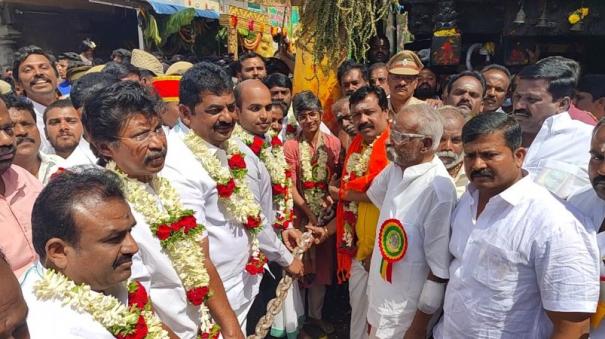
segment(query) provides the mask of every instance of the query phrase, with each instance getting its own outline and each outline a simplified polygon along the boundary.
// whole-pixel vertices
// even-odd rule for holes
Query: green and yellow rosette
[[[390,283],[392,279],[392,272],[393,264],[404,257],[408,246],[408,241],[406,232],[401,222],[396,219],[386,219],[381,226],[379,234],[379,247],[382,258],[380,268],[380,272],[383,279]]]

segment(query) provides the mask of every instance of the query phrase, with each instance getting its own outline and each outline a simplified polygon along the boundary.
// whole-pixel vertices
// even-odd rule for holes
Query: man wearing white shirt
[[[59,97],[57,90],[57,80],[58,74],[55,67],[55,63],[51,57],[43,50],[36,46],[31,45],[19,49],[15,54],[15,60],[13,64],[13,77],[33,104],[36,115],[37,126],[41,134],[41,144],[40,151],[47,153],[54,153],[52,148],[44,133],[44,123],[43,114],[47,106],[56,101]]]
[[[169,153],[163,173],[183,195],[183,204],[204,211],[202,219],[207,228],[211,250],[210,255],[224,284],[229,302],[244,330],[246,326],[246,316],[258,291],[260,276],[249,273],[246,268],[249,257],[251,257],[249,240],[252,238],[240,223],[230,214],[217,189],[217,184],[203,163],[198,159],[192,164],[183,165],[183,159],[196,155],[191,150],[191,146],[186,145],[180,154],[173,157]],[[185,136],[185,140],[190,139],[200,143],[199,147],[207,149],[210,156],[218,160],[223,168],[228,168],[227,153],[224,146],[230,138],[236,121],[235,111],[236,107],[231,80],[220,67],[207,63],[200,63],[191,68],[182,77],[180,87],[180,107],[183,120],[192,130]],[[272,261],[276,261],[292,275],[299,277],[302,273],[302,262],[292,256],[271,229],[270,216],[264,215],[261,221],[264,229],[258,234],[260,250]],[[245,182],[254,197],[252,202],[239,202],[264,205],[269,204],[262,211],[270,210],[271,202],[260,198],[271,195],[270,177],[260,174],[261,162],[246,145],[234,139],[239,150],[243,153],[247,172]],[[170,133],[169,144],[180,142],[179,136]]]
[[[465,155],[464,165],[471,182],[456,208],[453,215],[450,249],[453,257],[449,270],[450,279],[445,296],[444,314],[434,333],[435,338],[579,338],[588,334],[590,314],[595,311],[599,292],[599,260],[596,239],[564,205],[544,188],[534,183],[522,168],[525,152],[521,145],[521,129],[516,120],[504,113],[494,112],[477,115],[464,126],[462,135]]]
[[[124,306],[128,306],[128,292],[123,283],[130,277],[133,257],[139,248],[130,233],[136,222],[124,197],[118,178],[100,169],[92,168],[79,173],[64,173],[53,179],[40,194],[33,208],[32,217],[32,229],[34,245],[40,259],[22,277],[21,287],[29,309],[27,320],[31,338],[112,338],[116,337],[103,324],[93,310],[97,304],[86,304],[86,295],[78,295],[78,300],[69,300],[74,297],[61,290],[67,282],[87,286],[92,293],[115,297]],[[50,274],[56,276],[52,280],[48,280]],[[65,283],[59,283],[60,279],[66,279]],[[73,307],[79,302],[80,308]]]
[[[270,141],[264,138],[270,127],[272,119],[271,112],[273,104],[270,91],[264,83],[257,79],[248,79],[238,83],[234,92],[237,107],[238,125],[233,136],[246,145],[254,154],[258,166],[257,170],[261,185],[264,187],[257,198],[261,205],[267,221],[265,232],[274,232],[277,238],[283,238],[285,246],[280,246],[281,257],[289,259],[292,255],[288,252],[293,250],[301,234],[293,225],[292,220],[287,221],[286,225],[287,229],[275,229],[276,215],[279,207],[273,200],[273,180],[267,166],[276,166],[279,160],[274,158],[272,150],[266,153],[262,153],[264,148],[273,148]],[[263,276],[259,290],[259,294],[256,298],[248,315],[248,332],[252,332],[261,316],[266,313],[268,302],[276,295],[275,291],[282,276],[282,271],[278,262],[269,262],[269,268],[272,274]],[[280,171],[283,176],[289,169],[282,152],[283,167]],[[289,310],[295,315],[289,320],[297,321],[304,311],[299,310],[301,314],[296,315],[296,310]],[[296,292],[296,303],[302,307],[300,296]],[[289,212],[291,217],[294,218],[292,208]],[[263,154],[268,154],[271,155],[263,159]],[[280,215],[287,218],[289,215]],[[251,140],[251,144],[246,143]]]
[[[590,150],[590,161],[588,167],[589,176],[592,185],[583,189],[569,197],[568,201],[572,205],[582,212],[582,213],[591,220],[585,224],[588,230],[597,233],[597,241],[602,258],[605,253],[605,211],[605,127],[605,121],[601,120],[595,127],[593,133]],[[605,263],[600,259],[601,291],[597,312],[591,319],[591,337],[596,338],[605,338],[605,327],[602,323],[605,313]]]
[[[535,182],[545,187],[561,198],[566,198],[573,192],[589,183],[587,171],[589,156],[586,150],[589,148],[592,126],[571,118],[568,112],[574,92],[575,81],[574,74],[570,68],[561,61],[556,60],[540,63],[526,67],[518,74],[513,99],[513,114],[521,126],[523,133],[523,146],[527,148],[527,153],[523,165]]]
[[[101,163],[129,178],[136,184],[140,184],[149,195],[148,203],[155,203],[160,213],[167,213],[170,198],[163,195],[161,188],[153,184],[160,179],[154,178],[164,167],[167,150],[167,143],[159,114],[156,110],[157,101],[148,91],[136,82],[120,82],[98,92],[85,103],[83,123],[92,141],[102,157]],[[132,230],[132,234],[140,249],[139,253],[133,258],[133,278],[138,280],[149,289],[150,298],[154,301],[154,308],[161,320],[181,338],[194,338],[201,331],[200,318],[201,309],[190,299],[191,281],[203,278],[190,276],[188,286],[183,283],[185,270],[176,270],[186,264],[161,244],[159,233],[153,231],[147,215],[134,196],[127,196],[137,224]],[[197,264],[203,266],[209,278],[208,287],[213,295],[205,302],[214,319],[221,327],[221,334],[226,338],[243,338],[234,314],[229,305],[220,279],[210,259],[207,236],[202,235],[202,240],[197,244],[205,259]],[[203,225],[203,211],[186,203],[182,191],[171,185],[178,194],[177,198],[184,208],[192,210],[196,219]],[[180,154],[181,165],[186,163],[186,159]],[[124,186],[128,183],[124,177]]]
[[[429,106],[421,104],[403,107],[398,113],[391,128],[389,155],[391,162],[372,183],[366,194],[370,201],[380,209],[376,239],[372,256],[368,285],[368,321],[371,326],[371,338],[398,338],[416,336],[426,337],[428,323],[432,315],[441,307],[450,258],[448,247],[450,230],[450,216],[457,200],[454,184],[442,162],[435,154],[443,132],[442,118]]]
[[[9,96],[7,102],[8,109],[14,128],[13,128],[17,146],[17,150],[15,154],[14,164],[18,165],[37,177],[42,184],[46,184],[52,175],[57,169],[58,165],[63,159],[56,155],[43,153],[40,149],[41,142],[40,137],[40,133],[36,124],[36,116],[32,105],[26,98],[22,97]]]

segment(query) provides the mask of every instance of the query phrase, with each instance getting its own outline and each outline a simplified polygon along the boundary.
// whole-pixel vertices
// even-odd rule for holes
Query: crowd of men
[[[557,56],[547,57],[513,75],[506,67],[496,64],[451,75],[445,80],[410,50],[389,57],[387,40],[376,39],[370,66],[346,59],[336,71],[342,96],[327,108],[311,90],[294,93],[287,63],[270,69],[263,58],[251,51],[242,55],[234,68],[210,62],[164,64],[146,51],[116,51],[108,64],[93,66],[92,46],[56,57],[33,45],[17,51],[9,87],[0,100],[0,221],[4,231],[0,241],[0,338],[242,338],[253,333],[284,273],[298,280],[284,297],[284,308],[273,318],[272,337],[307,337],[300,329],[306,320],[330,335],[335,327],[322,318],[327,285],[348,282],[351,313],[349,338],[566,338],[605,337],[605,284],[605,267],[600,252],[605,250],[605,134],[605,75],[583,74],[577,61]],[[291,254],[308,231],[315,241],[301,259]]]

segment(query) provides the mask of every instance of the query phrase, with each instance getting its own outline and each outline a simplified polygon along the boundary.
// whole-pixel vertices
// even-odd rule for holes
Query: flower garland
[[[307,141],[299,142],[301,168],[303,184],[303,195],[309,207],[315,216],[318,217],[324,209],[323,201],[327,194],[327,189],[328,171],[327,167],[328,157],[326,150],[322,147],[321,136],[320,141],[317,147],[317,155],[315,161],[313,158],[311,147]]]
[[[169,258],[185,289],[188,302],[200,309],[200,338],[218,338],[220,327],[213,322],[209,310],[205,303],[210,296],[209,292],[209,276],[203,264],[205,258],[200,244],[204,228],[197,222],[192,210],[183,209],[178,194],[167,179],[155,176],[150,183],[157,195],[157,197],[146,190],[145,183],[129,178],[117,168],[116,163],[112,161],[108,163],[107,168],[115,172],[122,180],[127,198],[137,212],[142,214],[154,235],[158,238],[163,249]],[[158,196],[164,209],[158,208],[157,202]]]
[[[62,274],[48,268],[42,278],[34,286],[34,292],[37,298],[43,300],[59,300],[63,305],[67,305],[77,312],[90,314],[94,320],[98,322],[114,336],[119,339],[152,339],[169,338],[168,334],[162,327],[162,323],[153,312],[151,303],[143,286],[138,281],[133,281],[128,284],[128,307],[113,296],[92,291],[89,285],[83,284],[77,284]]]
[[[350,155],[346,165],[346,171],[343,177],[343,186],[348,182],[366,174],[368,167],[371,154],[373,149],[374,143],[373,143],[363,149],[361,153],[353,153]],[[342,240],[347,248],[352,248],[354,239],[353,235],[353,231],[355,228],[358,216],[358,202],[352,201],[343,201],[343,207],[344,211],[343,215],[344,221],[344,230]]]
[[[248,186],[246,179],[247,170],[244,155],[237,144],[232,138],[225,142],[225,146],[228,162],[228,167],[223,166],[217,156],[211,153],[203,140],[191,130],[184,138],[185,143],[210,176],[217,184],[219,199],[231,217],[236,221],[242,224],[251,237],[251,254],[246,267],[246,271],[253,275],[264,273],[264,265],[268,260],[260,250],[258,235],[262,229],[262,222],[261,207],[254,197]]]
[[[263,138],[253,135],[246,131],[237,124],[233,133],[253,151],[265,165],[271,177],[273,203],[276,216],[273,225],[274,228],[279,231],[287,229],[294,219],[292,188],[293,184],[291,178],[292,176],[283,151],[283,144],[276,135],[271,138],[271,147],[269,147]]]

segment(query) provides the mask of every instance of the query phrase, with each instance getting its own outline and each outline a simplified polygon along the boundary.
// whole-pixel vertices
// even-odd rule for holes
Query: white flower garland
[[[117,168],[116,163],[112,161],[108,163],[107,168],[117,174],[122,180],[126,197],[136,211],[142,214],[154,235],[159,238],[163,249],[168,256],[186,291],[189,302],[196,306],[189,294],[204,290],[204,301],[208,292],[210,277],[204,265],[205,257],[201,245],[203,230],[203,226],[199,225],[190,232],[170,232],[171,224],[177,223],[183,216],[193,216],[193,211],[184,210],[176,191],[167,179],[157,176],[152,177],[151,185],[157,195],[153,195],[146,190],[145,184],[137,180],[129,178]],[[219,328],[213,321],[206,303],[202,301],[199,305],[200,317],[200,329],[202,333],[216,334]],[[168,236],[164,239],[158,237],[162,229],[168,231]],[[157,199],[161,201],[164,211],[158,207]]]
[[[265,165],[270,175],[273,191],[273,203],[276,216],[274,225],[276,229],[286,229],[288,224],[292,221],[294,216],[293,209],[293,204],[292,191],[293,183],[289,174],[289,167],[285,158],[282,145],[278,145],[272,141],[271,147],[267,146],[266,141],[260,152],[259,158]],[[233,135],[239,138],[244,143],[249,146],[254,142],[254,136],[243,129],[240,125],[236,125]],[[285,188],[284,194],[276,194],[275,189],[276,186]]]
[[[246,169],[235,171],[230,170],[230,168],[222,165],[219,159],[216,155],[211,153],[204,140],[199,137],[192,130],[184,136],[184,142],[196,158],[206,170],[210,176],[217,184],[226,185],[231,181],[235,181],[235,188],[232,194],[227,198],[219,196],[219,199],[227,211],[230,217],[237,222],[242,224],[249,234],[251,239],[251,257],[248,263],[258,266],[258,271],[254,273],[247,269],[251,274],[262,273],[261,268],[266,259],[260,250],[260,244],[258,238],[258,234],[262,229],[262,218],[261,208],[251,191],[246,180]],[[224,144],[228,159],[238,155],[243,159],[245,156],[240,150],[238,145],[233,139],[229,139]],[[250,222],[250,217],[258,219],[258,224],[253,227],[245,226]]]
[[[116,337],[124,337],[135,331],[141,314],[145,321],[147,329],[146,339],[160,339],[169,338],[168,334],[162,327],[162,323],[150,308],[139,309],[133,305],[130,309],[113,296],[92,291],[89,285],[83,284],[78,285],[63,275],[48,268],[42,278],[34,286],[34,292],[37,298],[43,300],[59,300],[63,305],[67,305],[77,312],[90,314],[94,320],[98,322]]]
[[[346,165],[346,172],[343,178],[344,184],[354,177],[359,177],[365,175],[368,169],[370,157],[375,143],[373,142],[363,149],[361,153],[353,153],[350,155]],[[355,218],[350,218],[345,217],[344,226],[344,231],[342,236],[342,240],[346,245],[348,247],[352,248],[354,239],[353,232],[358,214],[358,202],[352,201],[347,201],[343,203],[344,214],[352,214]],[[355,223],[351,220],[354,219]]]
[[[311,148],[308,142],[303,140],[299,144],[301,169],[303,185],[303,194],[308,205],[311,210],[316,217],[319,217],[321,213],[324,209],[323,202],[324,197],[327,195],[327,182],[328,172],[327,168],[328,156],[326,150],[324,149],[321,136],[317,148],[317,161],[315,166],[312,165],[313,159]]]

